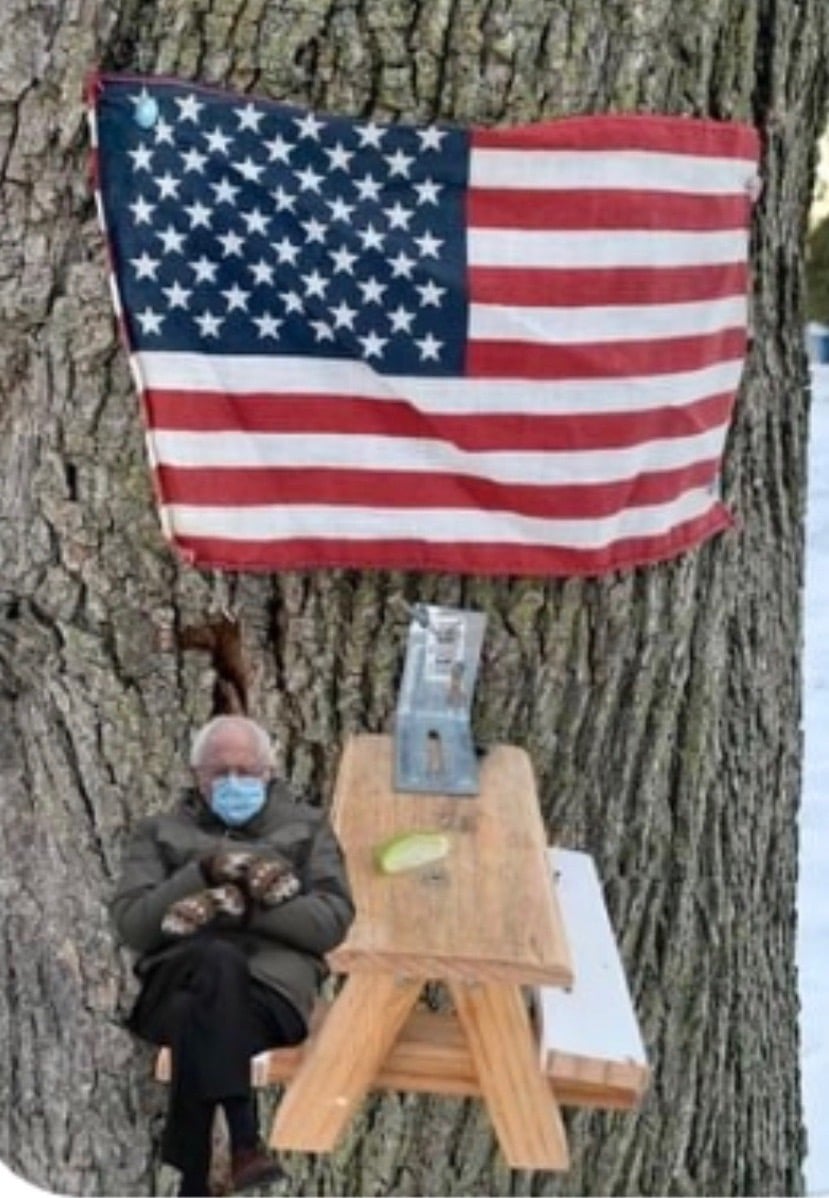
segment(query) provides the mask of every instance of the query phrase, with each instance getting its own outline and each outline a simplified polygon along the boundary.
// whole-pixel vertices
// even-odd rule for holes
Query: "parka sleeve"
[[[156,820],[151,817],[138,825],[126,847],[119,879],[109,906],[110,916],[117,932],[127,946],[141,954],[155,950],[167,942],[161,930],[161,921],[169,906],[178,899],[205,889],[205,882],[197,861],[191,861],[171,873],[161,853],[156,834]]]
[[[342,850],[328,821],[323,819],[316,830],[303,874],[303,891],[280,906],[268,910],[257,906],[251,913],[249,927],[254,931],[289,946],[321,957],[334,948],[343,940],[354,918],[355,911]]]

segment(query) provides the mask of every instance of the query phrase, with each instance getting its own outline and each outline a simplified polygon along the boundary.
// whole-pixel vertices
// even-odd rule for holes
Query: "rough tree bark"
[[[825,109],[829,25],[825,0],[178,0],[6,0],[0,54],[0,142],[2,149],[0,439],[0,1157],[33,1183],[68,1194],[142,1194],[170,1186],[153,1153],[162,1096],[148,1078],[148,1061],[116,1024],[134,993],[128,958],[113,944],[104,909],[125,831],[181,782],[189,730],[245,687],[251,711],[277,733],[280,765],[293,785],[327,799],[344,734],[388,727],[401,667],[408,619],[401,598],[481,607],[490,618],[475,721],[480,738],[524,744],[536,764],[545,818],[559,840],[597,855],[656,1074],[640,1115],[571,1117],[574,1164],[569,1176],[508,1172],[476,1104],[389,1096],[370,1103],[342,1149],[329,1160],[290,1159],[293,1192],[359,1194],[789,1194],[803,1188],[794,949],[804,482],[808,395],[801,331],[801,257],[816,135]],[[88,180],[82,80],[96,62],[106,68],[170,73],[354,114],[495,123],[602,110],[651,110],[753,120],[764,132],[764,189],[753,234],[753,342],[727,456],[724,490],[741,526],[671,564],[597,580],[505,581],[339,571],[262,577],[205,575],[180,567],[160,539],[127,361],[117,342]],[[172,623],[174,651],[158,650],[157,626]]]

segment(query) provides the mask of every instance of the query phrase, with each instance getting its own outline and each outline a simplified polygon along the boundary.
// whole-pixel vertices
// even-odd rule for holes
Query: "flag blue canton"
[[[285,355],[360,359],[382,374],[454,375],[463,373],[467,324],[465,206],[469,141],[464,131],[443,126],[388,126],[317,114],[260,100],[248,102],[186,85],[127,82],[108,85],[108,101],[98,116],[100,184],[123,311],[132,349],[247,355]]]

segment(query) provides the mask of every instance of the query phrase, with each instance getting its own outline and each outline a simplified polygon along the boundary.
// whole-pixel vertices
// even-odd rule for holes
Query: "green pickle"
[[[430,829],[397,834],[374,848],[374,860],[379,871],[386,874],[393,874],[416,868],[442,859],[448,854],[450,846],[448,834]]]

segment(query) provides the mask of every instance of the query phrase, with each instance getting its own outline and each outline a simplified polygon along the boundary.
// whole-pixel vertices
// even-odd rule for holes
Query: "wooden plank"
[[[559,902],[573,953],[574,981],[568,989],[539,987],[536,996],[542,1069],[552,1076],[565,1076],[574,1084],[594,1088],[622,1089],[640,1100],[648,1085],[650,1072],[636,1015],[595,864],[589,854],[552,847],[548,853],[548,865],[558,890]]]
[[[497,982],[469,985],[453,982],[450,989],[475,1065],[483,1097],[507,1163],[513,1168],[564,1171],[569,1167],[569,1151],[558,1105],[546,1079],[540,1070],[528,1013],[519,987]]]
[[[313,1050],[305,1054],[279,1106],[270,1136],[270,1145],[276,1149],[315,1152],[331,1151],[371,1086],[393,1043],[415,1004],[422,987],[421,980],[400,979],[390,975],[353,975],[347,979],[314,1039]]]
[[[343,753],[332,808],[332,819],[345,851],[358,914],[346,941],[328,956],[334,971],[393,971],[429,978],[570,984],[572,976],[567,940],[546,863],[546,837],[537,802],[534,777],[529,757],[520,747],[501,745],[492,749],[481,764],[480,794],[473,798],[402,793],[393,791],[393,741],[389,736],[363,735],[350,738]],[[371,852],[377,843],[404,831],[439,828],[450,835],[449,857],[436,865],[389,877],[377,872]]]
[[[415,1009],[409,1017],[370,1088],[374,1090],[425,1093],[456,1097],[481,1097],[481,1090],[468,1045],[457,1014]],[[640,1070],[619,1068],[618,1063],[597,1061],[586,1072],[584,1058],[553,1054],[548,1076],[555,1098],[560,1105],[622,1110],[635,1108],[641,1100],[645,1088]],[[294,1077],[321,1024],[327,1016],[330,1004],[320,1003],[316,1011],[315,1026],[310,1038],[301,1045],[261,1053],[252,1059],[251,1077],[253,1086],[262,1087],[286,1083]],[[162,1048],[156,1059],[155,1078],[161,1082],[169,1082],[169,1052]]]

